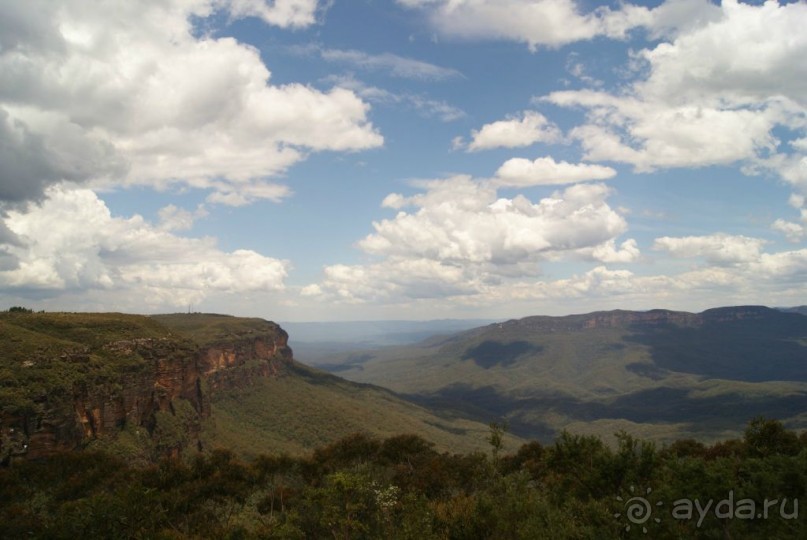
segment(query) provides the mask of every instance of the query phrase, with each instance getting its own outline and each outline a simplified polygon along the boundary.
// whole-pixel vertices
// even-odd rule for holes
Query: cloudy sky
[[[807,301],[807,3],[672,0],[637,3],[553,0],[0,0],[0,292],[2,303],[48,310],[110,310],[148,313],[193,310],[255,315],[277,320],[416,319],[519,316],[624,309],[664,308],[694,310],[733,304],[799,305]]]

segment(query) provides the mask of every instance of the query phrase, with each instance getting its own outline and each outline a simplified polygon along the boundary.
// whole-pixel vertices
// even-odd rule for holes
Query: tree
[[[771,455],[796,455],[800,449],[798,437],[792,432],[786,430],[780,421],[770,420],[760,417],[756,417],[750,422],[745,431],[744,439],[748,454],[752,457],[767,457]]]
[[[506,421],[501,423],[493,422],[489,423],[490,432],[487,441],[492,446],[492,454],[495,462],[498,458],[499,453],[503,447],[504,443],[504,434],[507,432],[508,426]]]

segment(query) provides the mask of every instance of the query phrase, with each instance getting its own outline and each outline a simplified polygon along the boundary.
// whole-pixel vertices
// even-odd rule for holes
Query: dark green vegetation
[[[440,450],[473,451],[483,447],[487,424],[450,414],[437,414],[375,386],[349,382],[293,361],[285,332],[276,324],[260,319],[208,314],[180,314],[153,316],[88,313],[35,313],[20,307],[0,314],[0,464],[15,459],[46,457],[60,451],[78,449],[100,450],[140,463],[198,448],[209,450],[224,447],[245,458],[268,452],[286,452],[297,456],[357,431],[382,438],[402,433],[417,433],[435,442]],[[504,442],[512,449],[523,440],[511,435]]]
[[[135,460],[146,461],[180,451],[196,442],[207,400],[198,384],[198,348],[193,342],[147,317],[114,313],[32,313],[29,309],[12,309],[0,315],[0,464],[13,459],[39,458],[63,451],[89,447],[104,449]]]
[[[0,538],[124,538],[175,539],[194,538],[479,539],[608,539],[612,538],[799,539],[807,537],[803,504],[807,497],[807,436],[798,437],[777,422],[758,419],[748,425],[742,438],[709,446],[683,439],[663,448],[620,432],[613,450],[596,437],[563,433],[550,445],[531,442],[509,456],[497,453],[500,430],[493,426],[490,437],[493,453],[441,454],[419,436],[403,435],[381,440],[357,434],[321,448],[306,457],[261,456],[246,464],[225,449],[183,461],[174,459],[139,468],[103,453],[67,453],[37,462],[20,462],[0,471]],[[644,497],[651,514],[636,513],[642,501],[631,497]]]
[[[383,438],[402,433],[416,433],[434,442],[439,449],[466,452],[483,448],[487,424],[446,413],[440,414],[404,400],[387,390],[368,384],[356,384],[293,361],[275,377],[262,377],[211,392],[211,416],[203,422],[202,440],[205,447],[234,449],[241,457],[251,458],[268,450],[299,455],[356,432]],[[224,315],[202,314],[170,314],[151,317],[170,329],[191,339],[203,347],[235,342],[265,328],[267,321],[255,318],[237,318]],[[511,435],[506,438],[506,448],[514,449],[522,440]]]
[[[298,455],[356,432],[383,438],[402,433],[416,433],[436,443],[439,449],[463,452],[478,450],[484,447],[485,424],[450,414],[441,414],[406,401],[386,390],[372,385],[354,383],[296,363],[281,377],[257,379],[251,386],[220,391],[213,394],[211,418],[205,421],[202,439],[207,447],[235,448],[241,456],[251,458],[270,449]],[[523,440],[511,435],[506,438],[506,448],[513,449]]]
[[[759,414],[786,419],[790,427],[805,426],[807,316],[760,308],[714,309],[699,315],[658,311],[644,313],[614,312],[559,318],[537,317],[493,325],[411,347],[353,357],[347,372],[381,377],[388,386],[414,394],[432,409],[417,406],[382,388],[344,380],[293,361],[284,331],[271,322],[218,315],[182,314],[150,317],[116,314],[44,314],[19,308],[0,316],[0,538],[640,538],[701,538],[805,538],[807,524],[795,501],[807,501],[807,435],[786,430],[784,424],[758,418],[745,427],[742,438],[711,444],[727,432],[741,433],[747,419]],[[641,496],[651,504],[653,519],[637,522],[629,499]],[[514,432],[544,441],[525,444],[488,420],[505,418]],[[655,441],[639,440],[618,428],[638,427]],[[619,433],[607,441],[594,435],[613,428]]]
[[[760,415],[783,419],[790,428],[807,428],[807,317],[794,310],[788,313],[759,306],[712,309],[700,314],[657,310],[646,312],[613,311],[563,317],[531,317],[483,327],[446,338],[434,338],[415,346],[395,347],[335,356],[330,369],[351,380],[382,385],[433,407],[452,408],[470,417],[507,419],[514,434],[549,442],[563,429],[582,434],[608,435],[622,429],[662,442],[690,436],[706,442],[738,435],[749,418]]]
[[[288,336],[277,324],[260,318],[254,318],[234,317],[229,315],[201,313],[150,315],[148,319],[194,342],[201,347],[219,344],[232,344],[243,338],[257,337],[266,334],[269,329],[286,337]]]
[[[150,318],[135,315],[92,313],[73,314],[63,313],[35,313],[17,306],[6,312],[0,312],[0,413],[12,415],[34,414],[61,402],[68,406],[72,401],[75,389],[93,387],[113,392],[121,385],[124,375],[140,372],[148,366],[149,361],[136,352],[124,354],[109,345],[123,340],[144,339],[168,340],[181,350],[189,351],[193,344],[182,338],[174,335],[165,327]]]

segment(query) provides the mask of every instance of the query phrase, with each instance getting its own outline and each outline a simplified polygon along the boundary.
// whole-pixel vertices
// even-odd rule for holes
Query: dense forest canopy
[[[800,503],[807,497],[807,434],[788,431],[778,422],[757,418],[748,424],[744,437],[707,446],[694,440],[680,440],[663,448],[623,433],[618,434],[618,446],[610,448],[598,438],[563,433],[550,445],[526,443],[515,454],[499,454],[501,426],[491,425],[490,453],[453,454],[436,452],[431,443],[415,435],[403,435],[381,440],[357,433],[301,458],[268,454],[246,463],[226,449],[168,460],[146,467],[137,467],[105,453],[65,453],[40,462],[16,462],[0,471],[0,538],[406,538],[417,539],[544,538],[805,538],[807,527]]]

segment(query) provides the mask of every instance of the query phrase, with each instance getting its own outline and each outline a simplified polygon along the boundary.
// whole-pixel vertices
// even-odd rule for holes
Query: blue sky
[[[184,0],[21,2],[0,0],[0,291],[4,303],[49,310],[109,310],[150,313],[193,309],[288,320],[404,319],[507,317],[614,309],[700,309],[733,304],[797,305],[807,303],[807,34],[807,5],[803,2],[712,2],[697,0],[610,4],[567,0]]]

